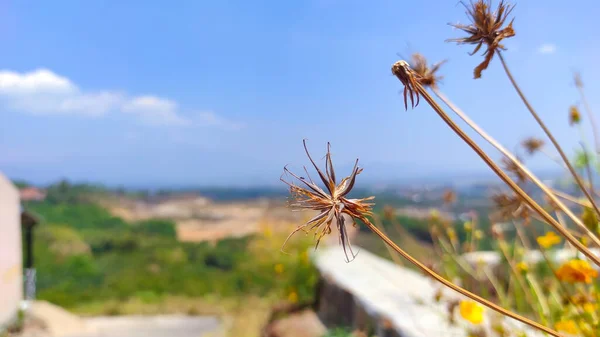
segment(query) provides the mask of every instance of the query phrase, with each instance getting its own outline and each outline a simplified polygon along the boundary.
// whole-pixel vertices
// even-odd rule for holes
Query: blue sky
[[[358,156],[369,180],[405,179],[425,174],[486,172],[485,166],[443,123],[426,104],[404,112],[400,83],[391,75],[390,66],[399,56],[421,51],[430,61],[450,60],[441,70],[445,78],[441,89],[468,114],[511,149],[525,136],[541,135],[495,60],[479,81],[472,78],[472,70],[482,58],[468,55],[472,48],[443,42],[447,38],[462,36],[446,23],[467,22],[463,8],[454,1],[367,1],[344,0],[262,1],[4,1],[0,2],[0,119],[0,170],[12,177],[45,183],[62,177],[113,184],[138,185],[249,185],[276,184],[285,163],[297,169],[306,163],[301,143],[304,137],[317,158],[323,156],[327,140],[332,142],[334,159],[344,169]],[[599,76],[600,42],[595,14],[600,8],[596,1],[586,0],[574,5],[560,1],[520,1],[514,11],[517,36],[506,41],[506,58],[524,91],[568,150],[575,149],[580,130],[568,127],[567,108],[580,99],[572,83],[572,70],[581,70],[593,108],[600,112],[600,100],[592,95],[600,89]],[[530,161],[533,168],[551,168],[552,162],[541,158]]]

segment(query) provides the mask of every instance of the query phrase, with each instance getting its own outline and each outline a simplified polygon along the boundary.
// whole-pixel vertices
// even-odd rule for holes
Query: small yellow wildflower
[[[435,209],[431,209],[429,215],[431,220],[433,221],[438,220],[440,216],[440,212],[439,211]]]
[[[581,219],[585,226],[592,231],[598,231],[599,223],[598,217],[596,213],[592,208],[588,207],[584,207],[581,217]]]
[[[456,241],[457,239],[456,231],[452,228],[448,228],[447,233],[448,236],[451,241]]]
[[[471,221],[467,221],[464,223],[464,227],[465,231],[471,231],[473,229],[473,225]]]
[[[265,227],[264,232],[263,230],[263,235],[267,238],[273,237],[272,236],[272,231],[270,227]]]
[[[553,232],[548,232],[543,236],[537,237],[537,241],[539,245],[546,249],[547,249],[561,242],[561,237],[557,235]]]
[[[282,274],[284,272],[284,268],[283,264],[279,263],[274,266],[274,269],[277,274]]]
[[[288,296],[288,301],[292,302],[293,303],[299,302],[298,301],[298,294],[294,291],[292,291]]]
[[[575,106],[571,106],[569,109],[569,122],[571,126],[575,124],[578,124],[581,120],[581,115],[578,108]]]
[[[483,232],[480,230],[475,230],[474,235],[475,238],[479,240],[483,238]]]
[[[582,260],[571,260],[561,265],[561,266],[556,273],[557,277],[562,281],[570,283],[586,283],[588,284],[592,282],[592,279],[598,276],[598,272],[586,261]]]
[[[309,256],[308,251],[305,251],[301,253],[300,259],[302,264],[307,265],[309,264]]]
[[[459,306],[460,314],[464,319],[474,324],[478,324],[482,323],[483,319],[484,308],[480,305],[473,301],[461,301]]]
[[[588,302],[583,305],[583,310],[588,313],[592,314],[596,312],[597,312],[598,306],[597,304],[591,303]]]
[[[587,247],[589,244],[589,238],[585,235],[581,237],[580,241],[582,244],[583,245]]]
[[[579,330],[576,323],[572,320],[562,320],[558,322],[555,325],[556,330],[570,334],[576,334],[580,331]]]
[[[524,261],[520,261],[522,262],[517,263],[516,268],[518,271],[523,272],[527,272],[529,269],[528,265]]]

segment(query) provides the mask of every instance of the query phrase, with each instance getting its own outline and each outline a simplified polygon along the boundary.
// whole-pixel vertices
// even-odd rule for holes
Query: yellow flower
[[[580,331],[579,330],[576,323],[572,320],[562,320],[558,322],[555,325],[556,330],[570,334],[576,334]]]
[[[598,306],[597,304],[589,303],[590,302],[583,304],[583,310],[588,313],[592,314],[596,312],[598,308]]]
[[[516,269],[521,272],[527,272],[528,270],[528,265],[523,260],[516,265]]]
[[[484,307],[473,301],[461,301],[459,306],[460,314],[464,319],[474,324],[480,324],[483,320]]]
[[[570,283],[586,283],[588,284],[592,282],[592,279],[598,276],[598,272],[586,261],[582,260],[571,260],[561,265],[561,266],[556,273],[557,277],[562,281]]]
[[[284,267],[281,263],[274,265],[274,269],[277,274],[282,274],[284,271]]]
[[[293,303],[299,302],[298,301],[298,294],[294,291],[292,291],[288,296],[288,301],[292,302]]]
[[[578,124],[579,123],[581,119],[581,115],[577,107],[575,106],[571,106],[569,109],[569,121],[570,125]]]
[[[464,223],[464,227],[465,231],[471,231],[473,229],[473,225],[471,221],[468,221]]]
[[[480,230],[475,230],[474,234],[475,238],[479,240],[483,238],[483,232]]]
[[[300,254],[300,261],[303,263],[301,264],[307,265],[309,261],[308,255],[308,251],[305,251]]]
[[[589,243],[589,238],[585,235],[581,237],[580,241],[582,244],[583,245],[587,247]]]
[[[450,240],[452,241],[456,241],[457,237],[456,232],[453,228],[448,228],[447,230],[447,234]]]
[[[263,232],[264,236],[268,238],[272,237],[272,231],[270,227],[265,227],[264,231]]]
[[[547,249],[561,242],[561,238],[558,236],[553,232],[548,232],[543,236],[537,237],[537,241],[539,245],[546,249]]]

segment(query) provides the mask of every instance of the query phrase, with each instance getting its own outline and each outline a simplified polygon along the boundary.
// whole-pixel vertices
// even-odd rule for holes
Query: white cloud
[[[31,72],[22,74],[10,71],[0,71],[0,93],[4,94],[17,95],[43,93],[53,93],[60,94],[71,93],[77,91],[76,86],[71,81],[64,77],[59,76],[46,69],[39,69]]]
[[[218,116],[212,112],[202,112],[198,114],[198,125],[203,126],[214,126],[226,129],[237,130],[243,128],[244,126],[243,124],[230,121]]]
[[[182,117],[177,113],[178,107],[176,103],[170,100],[153,96],[138,96],[131,99],[123,104],[122,108],[122,112],[134,114],[147,123],[157,125],[189,125],[190,121]]]
[[[90,116],[100,116],[117,107],[122,99],[120,94],[113,92],[96,92],[84,93],[68,79],[58,75],[46,69],[40,69],[22,74],[10,71],[0,71],[0,97],[3,103],[11,109],[26,113],[39,115],[62,114],[76,114]]]
[[[108,90],[98,91],[83,91],[69,79],[59,75],[47,69],[38,69],[30,72],[20,73],[12,71],[0,71],[0,108],[3,106],[18,112],[36,115],[75,115],[99,117],[111,112],[118,112],[132,116],[147,124],[154,125],[214,127],[233,130],[241,128],[241,124],[231,122],[218,116],[211,112],[202,112],[193,119],[184,117],[177,103],[171,100],[151,95],[131,96],[115,91]]]
[[[555,53],[557,49],[556,45],[552,44],[543,44],[538,48],[538,52],[542,54],[551,54]]]

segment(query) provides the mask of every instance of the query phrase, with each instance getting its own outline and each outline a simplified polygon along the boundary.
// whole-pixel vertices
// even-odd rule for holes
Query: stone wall
[[[5,325],[16,316],[23,294],[22,250],[21,246],[20,203],[18,190],[15,187],[5,176],[0,173],[0,327]]]

